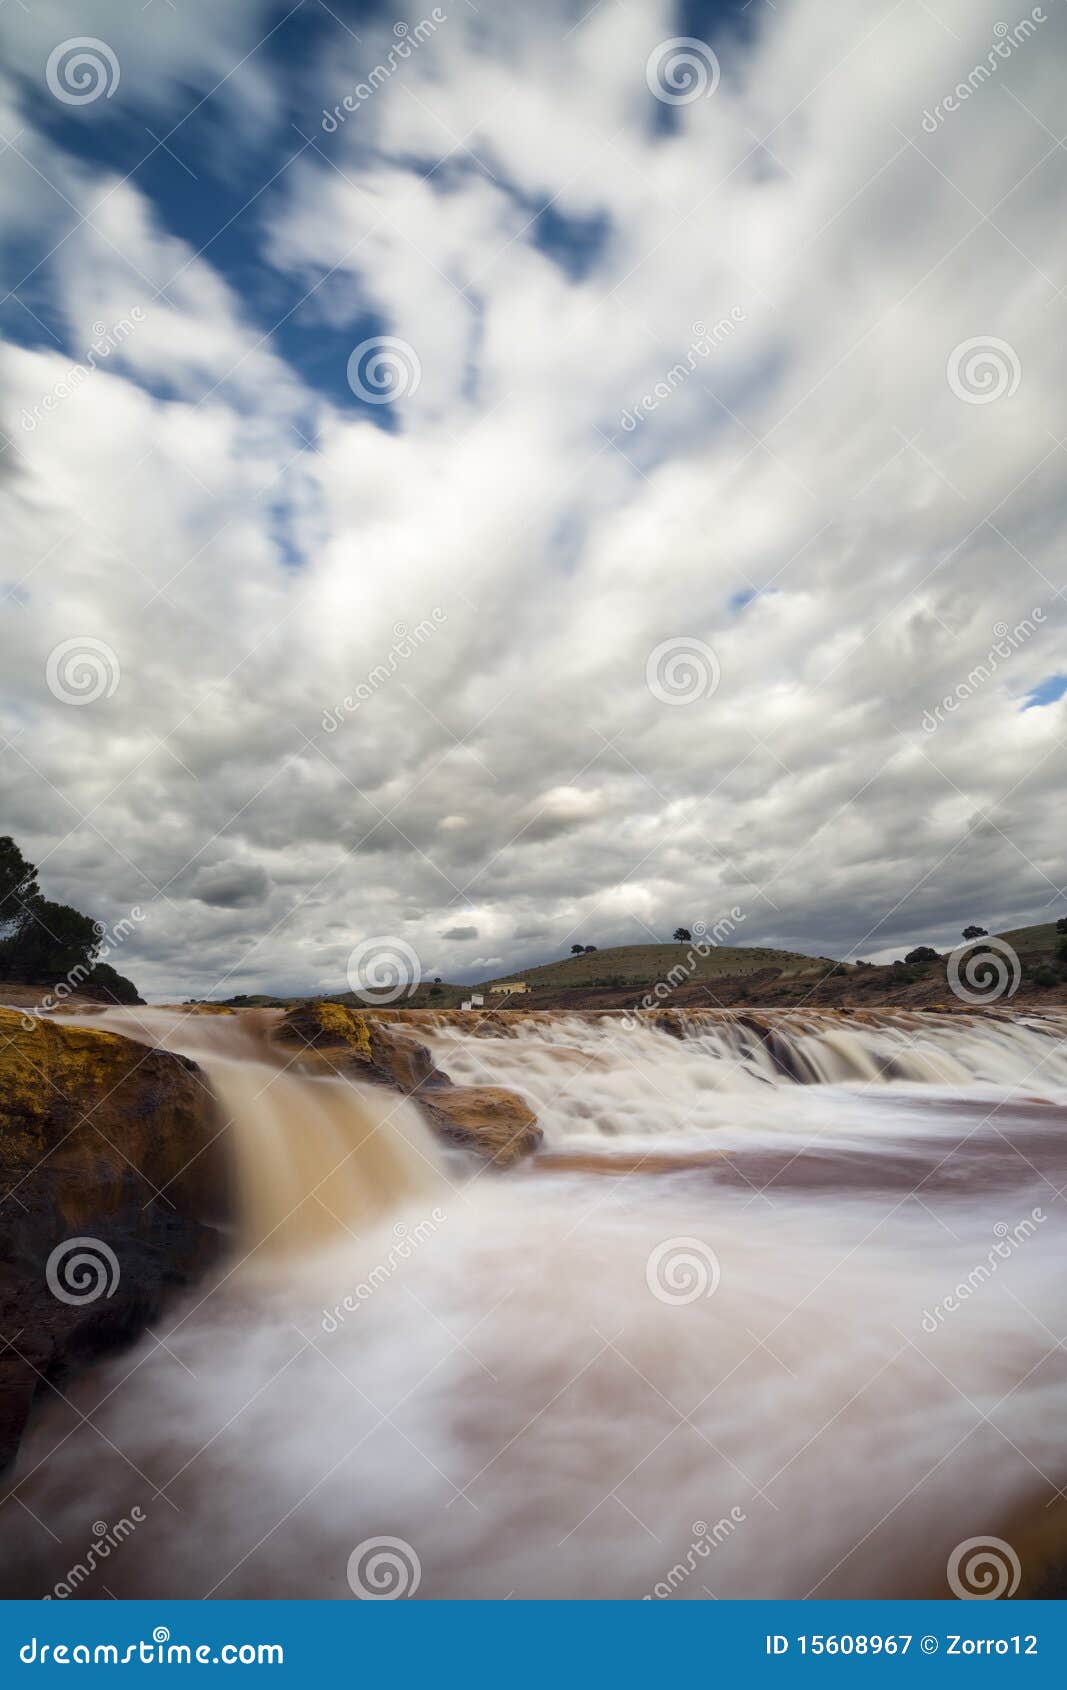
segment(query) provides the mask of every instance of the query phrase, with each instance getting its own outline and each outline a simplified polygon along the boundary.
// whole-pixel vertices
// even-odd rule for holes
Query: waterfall
[[[356,1238],[408,1202],[430,1201],[443,1190],[442,1155],[416,1108],[399,1095],[336,1075],[319,1076],[295,1070],[291,1051],[276,1051],[269,1038],[279,1012],[253,1011],[238,1015],[189,1015],[161,1009],[108,1009],[93,1016],[93,1023],[138,1041],[194,1058],[203,1069],[221,1106],[220,1140],[234,1167],[241,1251],[258,1259],[297,1253],[346,1237]]]
[[[556,1146],[578,1139],[701,1138],[711,1129],[739,1125],[767,1132],[855,1111],[842,1089],[870,1088],[870,1096],[929,1092],[944,1105],[954,1093],[993,1100],[1014,1090],[1052,1101],[1067,1098],[1067,1023],[1061,1018],[1037,1019],[884,1011],[846,1017],[832,1012],[723,1012],[685,1011],[628,1016],[537,1013],[508,1019],[437,1016],[426,1035],[439,1066],[458,1083],[475,1083],[490,1070],[496,1082],[522,1093],[536,1111],[548,1144]]]
[[[188,1053],[204,1065],[223,1105],[242,1192],[243,1235],[231,1261],[167,1312],[138,1346],[96,1366],[38,1414],[2,1513],[4,1593],[43,1596],[85,1559],[86,1522],[145,1521],[76,1592],[82,1598],[360,1597],[362,1559],[383,1544],[419,1598],[944,1596],[952,1557],[975,1538],[1006,1543],[1028,1591],[1063,1548],[1058,1492],[1067,1479],[1064,1245],[1067,1068],[1062,1023],[1035,1017],[697,1013],[625,1024],[608,1016],[417,1017],[413,1025],[454,1080],[509,1085],[531,1100],[547,1133],[546,1153],[506,1173],[440,1151],[412,1106],[391,1093],[284,1069],[268,1016],[216,1017],[108,1010],[100,1024]],[[258,1271],[233,1271],[253,1245]]]
[[[242,1243],[262,1255],[294,1253],[346,1234],[356,1236],[407,1203],[423,1198],[429,1203],[443,1188],[438,1153],[414,1106],[400,1098],[337,1078],[320,1078],[284,1072],[261,1065],[213,1059],[203,1064],[230,1125],[230,1151],[236,1167]]]

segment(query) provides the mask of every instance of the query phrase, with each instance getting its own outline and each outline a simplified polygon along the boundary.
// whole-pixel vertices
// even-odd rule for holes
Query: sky
[[[133,929],[109,959],[151,998],[336,989],[359,954],[404,955],[425,975],[472,981],[566,954],[572,944],[640,943],[734,913],[731,942],[879,959],[920,941],[949,947],[972,920],[995,931],[1067,912],[1063,850],[1067,300],[1063,0],[1023,10],[979,0],[780,0],[680,8],[655,0],[449,0],[434,8],[259,0],[9,0],[0,10],[0,497],[5,505],[0,573],[0,824],[38,865],[46,895]]]

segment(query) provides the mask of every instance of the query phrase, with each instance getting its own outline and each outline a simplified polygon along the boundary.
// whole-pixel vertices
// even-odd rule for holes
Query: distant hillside
[[[1060,936],[1054,922],[1024,927],[999,934],[1016,952],[1024,963],[1049,960],[1054,956]]]
[[[754,947],[711,946],[703,956],[693,943],[676,943],[610,947],[494,977],[482,989],[487,990],[494,984],[521,978],[532,990],[596,986],[651,986],[667,977],[672,969],[684,967],[687,980],[696,981],[756,973],[771,968],[787,975],[809,971],[819,963],[832,965],[834,960],[778,949]]]
[[[609,947],[514,971],[477,985],[425,981],[394,1005],[404,1009],[454,1009],[473,992],[483,992],[489,1005],[499,1006],[502,1000],[489,992],[492,985],[518,979],[528,983],[530,1007],[630,1007],[661,982],[671,990],[657,994],[657,1001],[677,1004],[715,1002],[733,1006],[813,1003],[834,1006],[872,1007],[880,1002],[915,1006],[955,1001],[948,989],[945,968],[946,948],[937,962],[909,965],[847,965],[831,958],[766,947],[716,946],[702,956],[692,943],[672,943]],[[1016,928],[999,935],[1016,950],[1023,968],[1019,999],[1055,1007],[1067,998],[1067,967],[1058,957],[1059,933],[1054,922]],[[258,995],[226,1000],[237,1008],[265,1004],[285,1005],[298,999]],[[354,1006],[374,1001],[345,990],[315,996]],[[901,959],[913,948],[901,945]]]

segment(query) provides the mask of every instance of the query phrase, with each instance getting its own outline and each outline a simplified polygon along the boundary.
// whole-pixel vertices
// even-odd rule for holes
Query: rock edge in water
[[[286,1013],[275,1035],[280,1041],[303,1046],[306,1063],[400,1090],[418,1106],[434,1131],[447,1141],[479,1153],[499,1167],[509,1167],[540,1148],[543,1137],[534,1112],[520,1095],[500,1086],[457,1086],[435,1065],[431,1051],[387,1012],[354,1010],[328,1001],[302,1004]]]
[[[169,1292],[194,1281],[218,1253],[230,1189],[224,1158],[209,1148],[218,1126],[216,1106],[205,1081],[192,1061],[90,1027],[59,1025],[0,1008],[0,1346],[0,1467],[14,1455],[35,1396],[63,1388],[63,1381],[76,1367],[105,1350],[132,1340],[154,1319]]]

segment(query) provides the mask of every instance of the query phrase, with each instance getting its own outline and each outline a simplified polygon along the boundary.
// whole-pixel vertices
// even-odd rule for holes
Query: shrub
[[[928,946],[918,946],[905,955],[904,961],[906,965],[920,965],[940,961],[940,956],[936,950]]]

